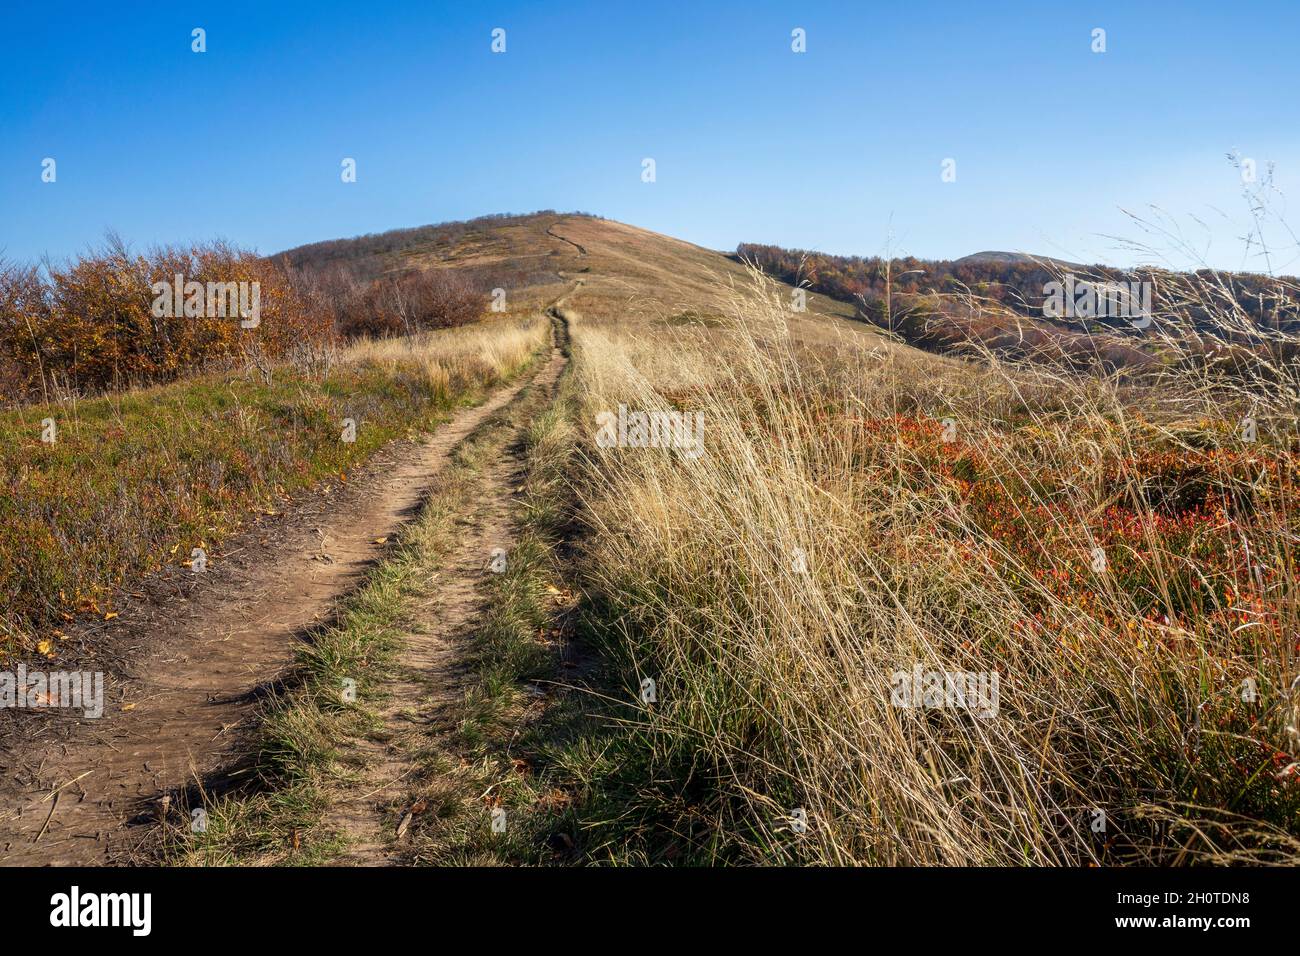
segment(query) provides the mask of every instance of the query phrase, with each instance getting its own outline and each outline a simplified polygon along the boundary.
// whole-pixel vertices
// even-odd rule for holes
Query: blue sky
[[[63,258],[97,242],[109,226],[137,245],[222,237],[267,253],[305,242],[505,211],[582,209],[725,250],[752,240],[845,253],[954,257],[989,248],[1125,264],[1141,258],[1107,237],[1145,238],[1122,211],[1158,206],[1206,261],[1221,268],[1265,268],[1241,243],[1249,221],[1239,175],[1224,157],[1233,148],[1256,160],[1261,178],[1270,160],[1282,194],[1300,181],[1297,55],[1300,3],[1226,3],[768,2],[532,3],[319,1],[296,10],[281,2],[10,4],[0,25],[0,246],[10,259]],[[1273,226],[1274,270],[1300,272],[1294,237]],[[357,159],[357,183],[340,182],[342,158]],[[791,29],[806,29],[807,53],[791,52]],[[190,51],[194,27],[207,30],[207,53]],[[506,29],[506,53],[491,53],[491,30]],[[40,181],[45,157],[57,160],[57,182]],[[1090,51],[1095,27],[1106,29],[1106,53]],[[656,182],[640,181],[644,157],[656,160]],[[956,159],[956,182],[941,182],[943,159]],[[1175,265],[1192,261],[1156,237]]]

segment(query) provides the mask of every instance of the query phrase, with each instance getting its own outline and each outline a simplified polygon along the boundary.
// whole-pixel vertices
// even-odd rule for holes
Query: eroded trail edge
[[[357,584],[368,567],[384,552],[386,540],[409,521],[454,448],[491,416],[514,400],[532,380],[553,381],[563,360],[554,358],[536,373],[497,390],[483,404],[458,411],[451,421],[420,441],[383,457],[369,472],[365,495],[334,512],[322,511],[317,520],[292,527],[265,557],[168,608],[166,621],[151,621],[151,649],[131,665],[129,679],[106,687],[104,717],[80,721],[57,742],[39,751],[6,754],[4,803],[0,808],[0,862],[11,865],[103,864],[131,852],[131,822],[151,818],[160,795],[221,766],[237,752],[240,725],[249,719],[271,682],[289,666],[302,639],[329,617],[335,602]]]

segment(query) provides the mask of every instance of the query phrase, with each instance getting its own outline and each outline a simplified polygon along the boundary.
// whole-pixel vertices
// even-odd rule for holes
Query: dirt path
[[[426,625],[407,635],[397,662],[397,677],[386,685],[383,701],[376,712],[383,729],[358,743],[346,758],[366,766],[362,777],[348,792],[338,794],[334,805],[322,823],[322,830],[344,836],[349,849],[334,862],[350,867],[401,864],[401,832],[409,820],[400,801],[417,768],[416,759],[430,726],[442,723],[444,709],[462,696],[464,687],[461,666],[465,644],[487,604],[485,585],[490,577],[489,558],[494,548],[512,549],[513,531],[510,514],[513,491],[523,483],[524,463],[520,437],[527,419],[550,401],[567,359],[557,347],[548,366],[535,378],[533,393],[499,456],[475,478],[478,500],[472,513],[460,517],[456,546],[447,554],[434,581],[429,602],[416,613]],[[564,341],[563,325],[557,331],[557,341]]]
[[[546,232],[553,238],[563,241],[575,247],[578,251],[580,256],[586,256],[587,252],[586,248],[575,241],[559,235],[553,231],[553,226],[547,228]]]
[[[223,764],[236,750],[236,728],[252,714],[259,696],[293,659],[296,644],[329,614],[335,601],[355,584],[384,548],[381,542],[411,518],[430,483],[454,447],[485,420],[513,400],[528,383],[527,379],[498,390],[484,404],[457,412],[453,420],[405,452],[385,473],[374,475],[363,497],[285,532],[285,537],[241,574],[211,582],[170,608],[150,651],[133,665],[131,679],[105,689],[105,714],[99,720],[82,720],[43,752],[23,752],[7,761],[4,801],[0,806],[0,863],[12,865],[103,864],[131,851],[130,820],[152,813],[152,803],[162,793]],[[558,373],[554,359],[535,376],[550,383]]]

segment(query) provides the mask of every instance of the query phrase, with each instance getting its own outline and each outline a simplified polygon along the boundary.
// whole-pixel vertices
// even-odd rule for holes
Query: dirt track
[[[80,720],[46,750],[7,755],[0,809],[0,863],[9,865],[104,864],[130,853],[133,839],[129,822],[149,814],[158,796],[222,765],[236,750],[239,725],[250,717],[262,692],[292,661],[296,647],[383,552],[385,540],[410,518],[453,448],[485,420],[513,400],[535,376],[559,375],[555,359],[534,375],[497,391],[483,405],[463,410],[422,442],[403,447],[384,474],[373,468],[364,494],[287,529],[273,547],[247,558],[239,575],[215,577],[159,619],[141,613],[141,625],[155,630],[142,645],[149,650],[131,664],[129,679],[105,686],[105,715],[97,720]],[[122,622],[132,625],[129,608]]]
[[[356,866],[394,865],[402,863],[400,839],[395,832],[391,804],[401,797],[415,771],[424,728],[437,721],[444,708],[464,694],[460,664],[467,641],[486,604],[487,560],[493,548],[511,549],[514,535],[509,513],[514,492],[523,481],[524,463],[520,437],[526,421],[517,421],[502,453],[475,478],[476,502],[468,513],[459,515],[456,545],[440,564],[428,604],[421,609],[421,627],[404,636],[404,646],[397,659],[397,677],[385,684],[383,701],[376,713],[382,728],[354,745],[346,760],[366,765],[364,773],[347,794],[340,794],[323,822],[323,829],[346,837],[348,849],[335,865]],[[533,381],[534,393],[525,402],[521,416],[532,416],[550,400],[567,360],[558,347],[547,365]]]

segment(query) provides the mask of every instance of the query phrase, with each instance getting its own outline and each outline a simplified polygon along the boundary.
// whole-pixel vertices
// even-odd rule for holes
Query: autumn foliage
[[[1291,334],[1300,333],[1300,285],[1294,277],[1198,270],[1179,283],[1169,271],[1147,267],[1127,270],[1099,265],[1074,265],[1049,259],[1039,260],[1023,256],[975,256],[957,260],[927,260],[909,256],[896,258],[839,256],[762,244],[741,243],[735,255],[775,277],[845,301],[858,302],[868,318],[879,322],[886,312],[886,297],[944,296],[950,299],[970,297],[1033,319],[1045,319],[1046,286],[1069,271],[1099,282],[1146,282],[1153,288],[1158,315],[1176,312],[1184,325],[1221,332],[1221,313],[1228,307],[1241,310],[1251,326]],[[1097,317],[1094,323],[1125,328],[1128,322]],[[1188,295],[1188,281],[1195,282],[1202,295]]]
[[[184,374],[217,364],[277,358],[298,342],[332,337],[330,320],[295,290],[282,266],[221,242],[156,249],[147,254],[132,254],[122,242],[111,236],[105,246],[64,265],[44,268],[0,266],[0,382],[6,401],[61,392],[83,394],[132,385],[171,381]],[[261,319],[256,328],[242,328],[239,316],[187,316],[181,307],[156,316],[154,282],[172,283],[178,274],[187,282],[258,283]]]

